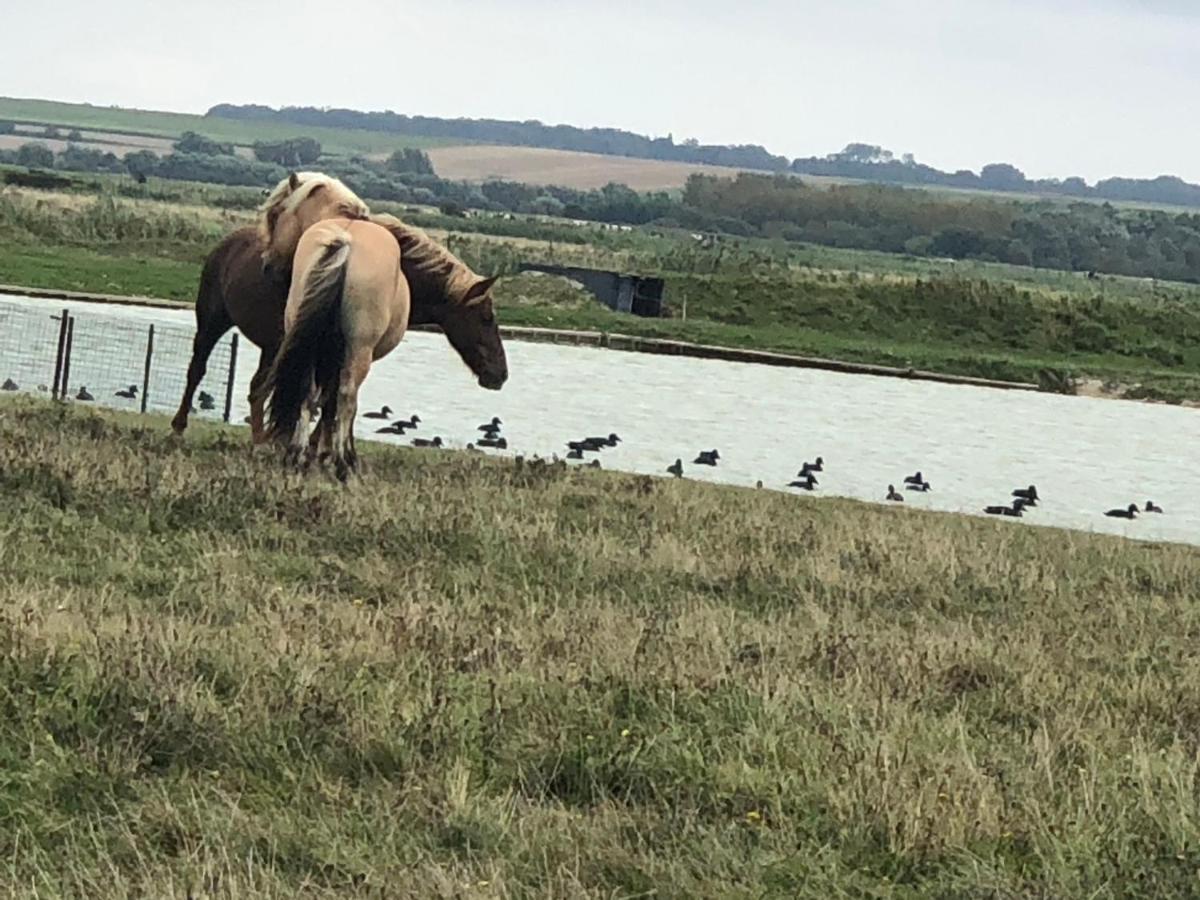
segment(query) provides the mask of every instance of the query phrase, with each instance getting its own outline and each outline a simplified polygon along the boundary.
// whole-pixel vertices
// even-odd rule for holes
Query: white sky
[[[1200,0],[602,0],[423,0],[295,0],[289,4],[232,0],[55,0],[0,0],[5,35],[0,66],[0,94],[199,112],[218,102],[341,106],[433,115],[508,118],[607,126],[714,143],[759,143],[789,157],[827,154],[854,140],[877,144],[948,170],[1011,161],[1032,177],[1176,174],[1200,183]]]

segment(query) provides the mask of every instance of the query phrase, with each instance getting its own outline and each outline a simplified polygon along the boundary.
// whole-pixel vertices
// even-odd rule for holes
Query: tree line
[[[454,217],[476,210],[627,225],[644,225],[912,255],[1000,262],[1060,270],[1085,271],[1200,282],[1200,213],[1114,207],[1111,203],[1052,200],[1035,201],[985,197],[965,198],[878,184],[817,188],[791,176],[740,173],[735,179],[693,174],[681,195],[637,192],[617,183],[592,191],[500,181],[475,184],[439,179],[424,152],[407,147],[384,160],[320,158],[320,166],[367,199],[436,206]],[[0,162],[47,170],[126,173],[141,181],[148,177],[264,187],[277,183],[289,171],[278,159],[299,159],[307,165],[319,157],[319,143],[301,138],[293,148],[256,147],[253,159],[224,152],[233,149],[189,132],[164,157],[143,149],[120,159],[111,152],[71,145],[56,155],[45,144],[31,143],[0,152]]]
[[[692,139],[676,143],[673,137],[651,138],[615,128],[583,128],[567,125],[547,125],[535,120],[521,122],[491,119],[451,119],[427,116],[410,116],[393,112],[366,112],[349,109],[323,109],[312,107],[286,107],[278,109],[261,105],[218,104],[209,109],[205,115],[217,118],[278,122],[310,127],[351,128],[399,135],[578,151],[637,158],[678,161],[783,172],[790,164],[786,157],[773,155],[760,145],[703,145]]]
[[[452,119],[344,109],[218,104],[205,113],[210,117],[281,122],[300,125],[358,129],[404,135],[578,151],[638,158],[676,161],[757,170],[838,177],[894,184],[936,186],[1200,207],[1200,186],[1166,174],[1153,179],[1108,178],[1090,186],[1082,177],[1030,180],[1016,167],[1002,162],[984,166],[979,173],[964,169],[949,173],[915,161],[910,153],[898,157],[878,145],[851,143],[839,153],[789,160],[758,145],[702,145],[693,139],[676,143],[673,137],[653,138],[614,128],[582,128],[566,125],[547,125],[535,120],[522,122],[490,119]]]

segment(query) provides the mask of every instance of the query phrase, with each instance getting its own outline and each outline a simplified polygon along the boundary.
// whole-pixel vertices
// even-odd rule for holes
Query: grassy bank
[[[1113,384],[1113,393],[1175,402],[1200,399],[1200,288],[1190,285],[1080,276],[989,264],[959,264],[750,241],[701,246],[688,234],[582,229],[547,220],[459,219],[379,205],[431,228],[480,272],[512,272],[526,260],[660,274],[667,282],[668,317],[651,320],[613,314],[561,281],[525,275],[503,281],[498,293],[507,324],[602,330],[820,356],[1015,381],[1036,381],[1047,368]],[[140,197],[118,197],[101,183],[98,193],[56,194],[11,189],[0,195],[0,283],[192,299],[202,258],[227,231],[251,220],[252,193],[151,184]]]
[[[0,404],[0,474],[7,505],[0,551],[0,760],[0,879],[8,896],[715,897],[1192,897],[1200,853],[1195,814],[1199,560],[1194,550],[941,515],[583,470],[542,469],[448,453],[374,449],[367,484],[344,491],[322,479],[285,477],[272,457],[248,453],[244,433],[201,428],[180,443],[160,421],[9,399]]]

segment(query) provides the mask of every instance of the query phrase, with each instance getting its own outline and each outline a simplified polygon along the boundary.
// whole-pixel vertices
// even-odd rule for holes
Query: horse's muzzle
[[[486,389],[493,390],[498,390],[504,385],[507,380],[508,374],[506,369],[496,372],[484,372],[478,376],[478,385]]]

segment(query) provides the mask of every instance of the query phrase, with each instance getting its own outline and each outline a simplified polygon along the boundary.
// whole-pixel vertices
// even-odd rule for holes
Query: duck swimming
[[[889,484],[888,489],[888,493],[886,497],[886,501],[899,502],[904,502],[904,496],[895,490],[894,485]]]
[[[12,378],[7,378],[0,387],[3,391],[16,391],[20,389],[17,384]]]
[[[138,391],[137,385],[130,384],[128,388],[121,390],[115,392],[115,396],[127,399],[132,399],[136,398]]]
[[[1028,506],[1036,506],[1039,499],[1038,492],[1036,486],[1031,485],[1027,488],[1021,489],[1019,488],[1012,491],[1012,496],[1026,500]]]
[[[1013,517],[1023,517],[1023,511],[1027,504],[1025,500],[1021,498],[1017,498],[1013,500],[1011,505],[1007,506],[1000,505],[985,507],[984,512],[989,515],[993,515]]]
[[[76,400],[81,401],[93,401],[94,397],[87,390],[85,386],[81,386],[75,397]]]
[[[675,462],[670,466],[665,470],[676,478],[681,478],[683,475],[683,465],[681,459],[677,458]]]
[[[392,411],[390,407],[385,405],[380,410],[367,412],[363,414],[363,418],[374,419],[387,419],[391,417]]]
[[[568,441],[566,445],[571,452],[580,452],[584,451],[591,452],[597,452],[607,444],[601,443],[597,443],[592,439],[586,439],[578,441]]]
[[[506,449],[508,445],[507,441],[504,437],[494,438],[486,436],[476,442],[478,447],[483,447],[495,449]]]
[[[802,490],[813,491],[817,484],[816,480],[810,473],[806,479],[795,480],[789,483],[788,487],[796,488]]]
[[[716,466],[720,456],[718,450],[714,449],[710,451],[701,451],[693,462],[693,464]]]
[[[414,413],[408,420],[402,419],[395,420],[392,424],[392,426],[402,429],[416,429],[421,421],[420,417]]]
[[[924,492],[928,492],[932,490],[931,484],[927,481],[923,481],[919,483],[906,483],[905,488],[910,491]]]
[[[490,432],[498,431],[502,425],[502,420],[498,417],[493,417],[490,422],[478,426],[477,431]]]
[[[615,447],[621,442],[621,438],[614,433],[610,433],[607,437],[589,437],[584,439],[585,442],[608,447]]]
[[[1136,504],[1130,504],[1127,508],[1123,509],[1118,508],[1107,511],[1104,516],[1108,517],[1129,519],[1131,520],[1136,518],[1138,511]]]
[[[919,470],[912,475],[905,477],[904,482],[905,485],[915,485],[919,486],[926,483],[921,471]]]
[[[376,429],[377,434],[403,435],[405,432],[405,428],[397,423],[393,423]]]
[[[1145,505],[1144,512],[1151,513],[1162,514],[1163,510],[1162,508],[1153,503],[1153,501],[1147,500]]]
[[[411,441],[413,447],[422,447],[439,448],[443,446],[443,442],[440,436],[436,436],[431,439],[416,438]]]
[[[798,477],[803,477],[810,472],[823,472],[823,458],[819,455],[814,462],[804,462],[798,475]]]

